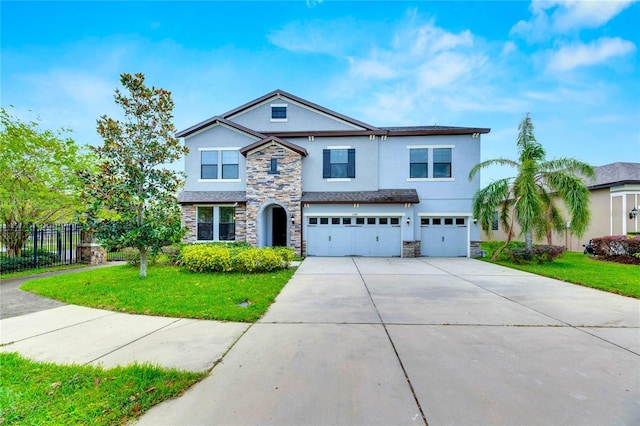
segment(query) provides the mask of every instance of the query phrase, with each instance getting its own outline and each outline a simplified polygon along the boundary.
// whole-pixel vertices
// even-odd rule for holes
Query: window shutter
[[[328,149],[324,149],[323,152],[323,178],[331,178],[331,169],[330,154],[330,150]]]
[[[348,149],[348,156],[347,177],[349,178],[355,178],[355,149]]]

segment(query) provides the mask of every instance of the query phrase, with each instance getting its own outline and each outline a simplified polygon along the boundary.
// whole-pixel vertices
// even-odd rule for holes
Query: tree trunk
[[[147,253],[146,249],[139,249],[140,257],[140,277],[142,278],[146,278],[147,274]]]
[[[532,240],[533,240],[532,236],[532,232],[526,232],[525,235],[525,248],[530,251],[533,249],[533,245]]]

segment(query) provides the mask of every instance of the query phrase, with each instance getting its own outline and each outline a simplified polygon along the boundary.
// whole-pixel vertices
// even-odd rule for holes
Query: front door
[[[287,218],[286,211],[281,207],[273,207],[272,212],[272,245],[275,247],[283,246],[287,246]]]

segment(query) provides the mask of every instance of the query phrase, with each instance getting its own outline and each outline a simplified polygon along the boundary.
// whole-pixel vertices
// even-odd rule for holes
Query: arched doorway
[[[285,209],[280,206],[274,205],[271,209],[271,246],[276,247],[283,246],[287,246],[287,215]]]

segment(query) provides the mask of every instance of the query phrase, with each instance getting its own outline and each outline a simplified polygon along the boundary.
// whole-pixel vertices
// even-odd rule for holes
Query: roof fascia
[[[247,112],[275,99],[284,99],[306,109],[316,112],[333,119],[337,120],[358,130],[368,130],[372,131],[379,130],[378,128],[334,111],[296,96],[284,91],[278,89],[221,115],[226,119],[232,119],[239,114]]]
[[[270,137],[263,139],[246,146],[239,151],[245,157],[255,152],[259,151],[268,144],[273,145],[278,145],[285,149],[289,151],[305,157],[309,154],[306,149],[297,145],[282,140],[276,137]]]
[[[258,140],[266,138],[268,136],[218,116],[214,116],[214,117],[199,123],[189,128],[177,133],[175,137],[186,137],[191,136],[215,125],[221,125],[239,133],[250,135]]]

